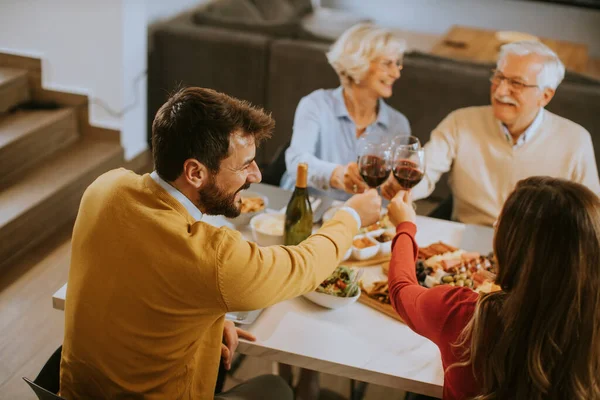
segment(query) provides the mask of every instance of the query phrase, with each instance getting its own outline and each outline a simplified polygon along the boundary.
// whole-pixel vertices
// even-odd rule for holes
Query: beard
[[[207,186],[198,191],[199,201],[206,214],[211,215],[223,215],[229,218],[234,218],[240,215],[241,211],[241,201],[236,202],[235,198],[238,192],[250,188],[250,183],[245,184],[233,193],[229,194],[220,189],[213,178]]]

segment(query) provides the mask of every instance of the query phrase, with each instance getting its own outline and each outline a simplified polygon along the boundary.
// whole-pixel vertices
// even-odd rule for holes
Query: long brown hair
[[[467,364],[471,364],[480,389],[478,400],[505,399],[600,399],[600,199],[583,185],[564,180],[546,177],[532,177],[519,182],[507,200],[501,213],[494,240],[494,250],[498,265],[497,283],[503,290],[480,297],[473,319],[461,334],[462,344],[467,346]]]

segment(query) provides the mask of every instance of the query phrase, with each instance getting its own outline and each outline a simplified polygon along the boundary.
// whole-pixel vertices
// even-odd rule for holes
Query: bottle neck
[[[303,163],[302,163],[298,165],[298,167],[296,181],[296,188],[304,188],[304,190],[307,186],[307,178],[308,168],[307,164]]]
[[[296,186],[294,192],[300,194],[305,194],[303,193],[307,192],[307,188],[306,187],[302,187]]]

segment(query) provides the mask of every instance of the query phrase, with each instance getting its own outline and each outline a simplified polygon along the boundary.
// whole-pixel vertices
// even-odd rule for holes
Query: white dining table
[[[323,308],[301,296],[277,304],[264,310],[253,324],[243,326],[258,338],[255,342],[241,341],[237,351],[244,354],[371,383],[441,398],[443,383],[443,372],[439,350],[431,341],[415,333],[406,325],[359,302],[334,310]],[[440,241],[466,250],[484,253],[491,251],[493,234],[492,228],[469,225],[419,216],[417,220],[418,231],[416,238],[418,245],[423,246]],[[364,267],[363,280],[386,279],[380,267]],[[53,308],[64,310],[66,298],[66,284],[53,295]],[[231,225],[222,217],[205,216],[203,220],[216,226]],[[240,229],[242,233],[248,240],[252,240],[250,230]]]

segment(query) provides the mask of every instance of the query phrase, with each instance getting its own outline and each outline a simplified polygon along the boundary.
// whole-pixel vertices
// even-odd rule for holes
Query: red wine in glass
[[[390,174],[390,167],[388,162],[384,158],[373,155],[365,155],[359,157],[358,165],[359,167],[359,173],[368,186],[375,189],[386,181]]]
[[[406,160],[400,160],[396,161],[393,172],[394,176],[401,186],[406,190],[410,190],[415,186],[422,180],[424,173],[418,166],[416,163]]]

